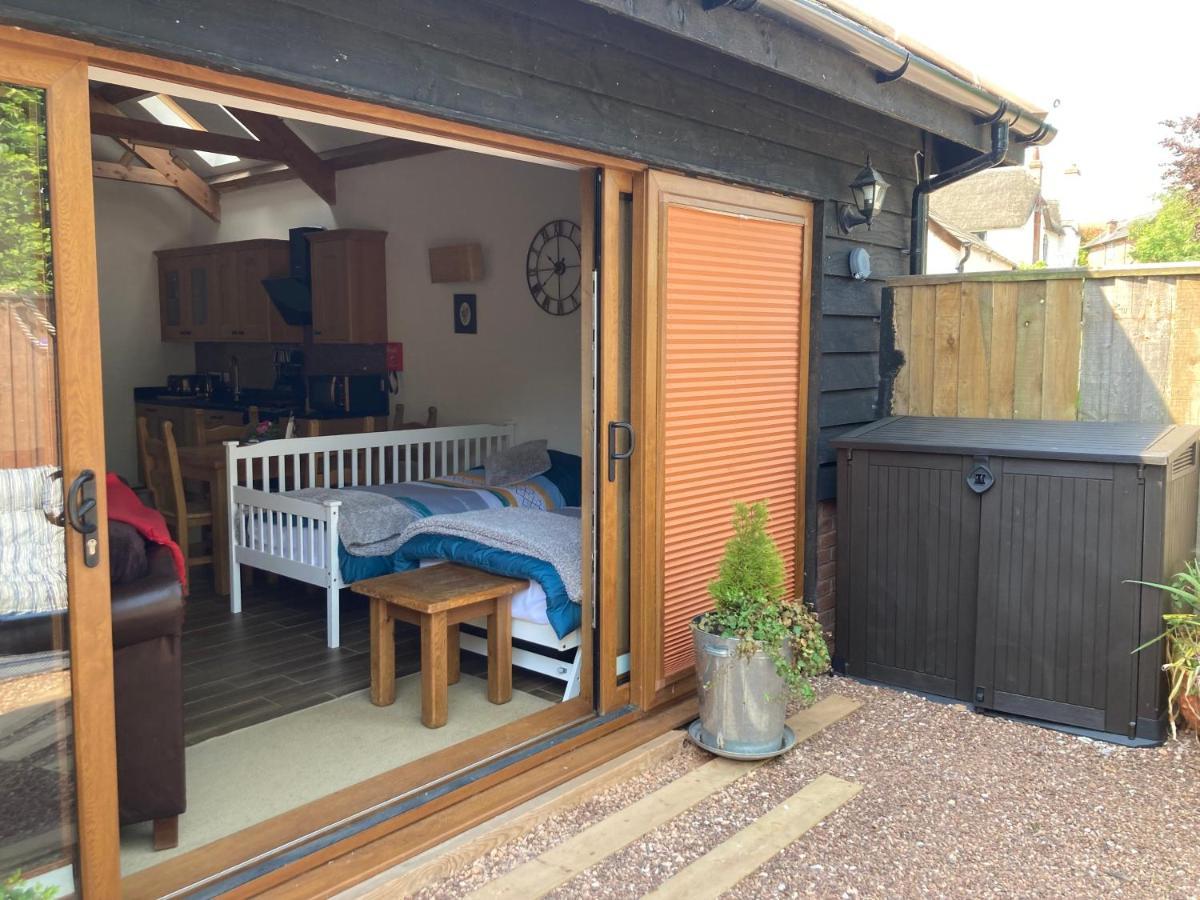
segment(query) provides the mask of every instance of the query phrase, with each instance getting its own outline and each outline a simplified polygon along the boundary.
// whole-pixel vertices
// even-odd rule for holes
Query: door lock
[[[96,567],[99,562],[99,550],[97,508],[95,480],[95,473],[89,469],[83,469],[73,481],[66,494],[66,521],[76,531],[84,537],[84,562],[87,567]]]

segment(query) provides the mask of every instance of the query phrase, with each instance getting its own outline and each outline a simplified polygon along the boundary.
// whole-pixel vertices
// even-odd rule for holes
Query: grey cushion
[[[484,463],[485,483],[489,486],[506,486],[527,480],[548,471],[551,467],[551,461],[547,449],[547,441],[543,439],[518,444],[489,456]]]

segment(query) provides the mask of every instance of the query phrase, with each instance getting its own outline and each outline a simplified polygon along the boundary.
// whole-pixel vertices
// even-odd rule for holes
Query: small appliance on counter
[[[308,375],[307,411],[311,412],[341,414],[356,416],[386,415],[388,411],[388,394],[385,376],[377,375]]]
[[[174,395],[184,397],[196,395],[196,374],[175,374],[167,376],[167,394]]]
[[[304,355],[301,350],[275,349],[273,353],[273,362],[275,373],[272,393],[291,402],[302,404],[305,396],[305,381],[303,373]]]

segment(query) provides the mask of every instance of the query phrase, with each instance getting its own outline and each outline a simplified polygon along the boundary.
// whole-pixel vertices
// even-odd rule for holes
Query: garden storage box
[[[883,419],[834,440],[838,453],[838,560],[836,660],[848,674],[963,701],[988,709],[1125,736],[1161,740],[1165,730],[1165,684],[1160,643],[1136,655],[1131,651],[1160,632],[1164,593],[1128,581],[1166,582],[1194,555],[1197,535],[1198,433],[1193,426],[907,417]]]

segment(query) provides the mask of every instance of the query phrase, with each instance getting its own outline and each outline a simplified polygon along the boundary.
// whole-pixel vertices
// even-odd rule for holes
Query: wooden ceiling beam
[[[448,149],[437,145],[394,138],[382,138],[335,149],[319,154],[322,159],[335,170],[339,171],[437,152]],[[297,173],[280,163],[242,171],[221,174],[209,179],[210,186],[222,193],[276,183],[298,178]]]
[[[271,146],[279,154],[269,158],[284,162],[310,188],[326,202],[333,206],[336,202],[336,171],[305,143],[280,117],[255,111],[227,108],[228,112],[236,118],[264,144]]]
[[[93,166],[93,177],[175,188],[177,186],[161,172],[155,168],[128,165],[118,162],[108,162],[94,161]]]
[[[169,150],[154,146],[149,146],[121,138],[115,138],[121,147],[158,172],[195,206],[215,221],[220,221],[220,202],[216,191],[195,173],[178,162]],[[93,112],[115,118],[123,116],[119,109],[103,98],[93,95],[91,103]]]
[[[231,155],[243,158],[286,162],[284,154],[265,142],[213,132],[163,124],[100,111],[93,108],[91,115],[91,128],[93,134],[132,141],[141,145],[161,147],[167,149],[186,149]]]

